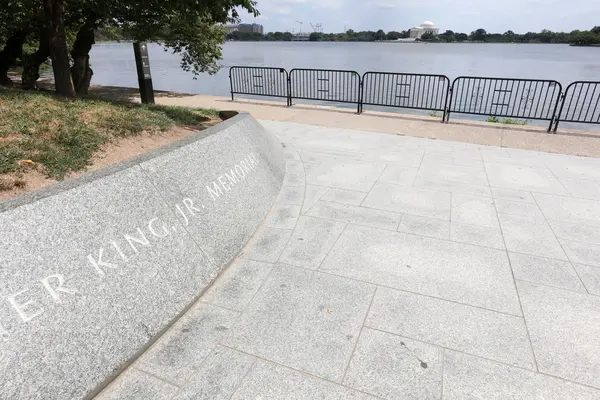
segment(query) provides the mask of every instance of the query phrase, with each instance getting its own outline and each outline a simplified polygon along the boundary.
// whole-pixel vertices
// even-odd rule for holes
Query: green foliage
[[[526,125],[530,122],[527,120],[522,120],[510,118],[499,118],[495,116],[492,116],[488,117],[487,122],[492,123],[498,123],[512,125]]]
[[[573,31],[569,36],[569,42],[574,45],[587,46],[592,45],[596,45],[600,44],[600,27],[595,27],[589,31]]]
[[[217,111],[155,105],[149,106],[131,103],[120,103],[101,100],[84,99],[72,100],[56,97],[45,93],[14,90],[1,90],[0,95],[0,139],[0,174],[14,172],[19,170],[18,160],[29,159],[44,166],[42,171],[51,178],[62,179],[70,172],[83,169],[89,164],[94,153],[104,144],[120,138],[137,135],[143,132],[152,133],[163,132],[175,125],[198,125],[208,120],[208,116],[214,116]]]
[[[427,32],[423,34],[420,39],[424,41],[435,41],[437,38],[438,37],[434,34]]]
[[[440,112],[436,111],[429,111],[428,114],[431,117],[438,118],[442,116],[442,114]]]

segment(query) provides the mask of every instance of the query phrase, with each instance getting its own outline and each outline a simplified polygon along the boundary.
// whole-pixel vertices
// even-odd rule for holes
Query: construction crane
[[[300,28],[299,33],[302,33],[302,26],[303,22],[301,21],[296,20],[296,22],[300,24]]]
[[[311,22],[310,24],[314,32],[318,33],[322,33],[323,31],[322,27],[322,23],[316,23],[316,25],[313,25]]]

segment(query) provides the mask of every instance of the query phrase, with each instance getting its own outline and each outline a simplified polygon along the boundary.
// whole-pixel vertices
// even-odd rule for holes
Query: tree
[[[470,38],[473,41],[485,41],[485,40],[487,33],[485,29],[480,28],[475,31],[471,33]]]
[[[507,30],[503,35],[505,41],[509,42],[513,42],[515,38],[515,33],[511,30]]]
[[[595,27],[591,29],[591,33],[592,32],[596,34],[600,34],[600,26],[593,26]]]
[[[388,40],[398,40],[401,36],[402,35],[398,32],[394,31],[391,31],[387,33],[386,38]]]
[[[461,42],[469,40],[468,39],[468,35],[465,33],[455,33],[455,37],[457,41]]]
[[[70,74],[70,64],[64,22],[64,5],[63,0],[43,0],[44,13],[47,37],[39,40],[49,40],[49,47],[50,57],[52,61],[52,67],[54,75],[55,89],[58,94],[70,97],[75,96]]]
[[[27,63],[30,76],[36,77],[39,59],[45,60],[43,42],[49,42],[47,54],[52,57],[57,91],[67,94],[73,80],[78,93],[86,93],[92,73],[89,60],[89,53],[95,39],[95,33],[101,28],[106,29],[117,28],[130,39],[142,41],[157,42],[181,55],[183,68],[196,74],[202,72],[215,73],[218,69],[217,60],[221,59],[221,46],[226,36],[221,24],[239,21],[239,11],[244,10],[258,16],[254,0],[145,0],[142,5],[135,0],[43,0],[44,5],[41,23],[36,22],[39,6],[38,0],[10,0],[8,8],[20,18],[0,18],[0,37],[4,37],[3,32],[12,32],[20,26],[26,27],[27,35],[38,42],[37,58]],[[73,32],[74,39],[70,54],[65,37],[68,32]],[[3,5],[0,9],[0,17],[8,13]],[[69,64],[69,55],[73,60],[73,69]],[[15,65],[14,57],[10,57],[9,63]]]
[[[585,46],[597,44],[600,44],[600,34],[595,33],[591,31],[583,31],[573,34],[572,32],[569,38],[570,43],[576,45]]]
[[[454,32],[450,30],[448,30],[443,33],[439,35],[439,38],[444,41],[447,42],[452,42],[456,41],[456,39],[454,35]]]
[[[375,34],[374,36],[376,41],[381,41],[386,39],[386,35],[385,32],[381,29],[379,29]]]
[[[432,34],[434,33],[426,32],[421,36],[421,40],[426,41],[430,41],[436,39],[436,35]]]
[[[312,32],[309,37],[309,40],[312,41],[318,41],[322,40],[322,33],[316,32]]]

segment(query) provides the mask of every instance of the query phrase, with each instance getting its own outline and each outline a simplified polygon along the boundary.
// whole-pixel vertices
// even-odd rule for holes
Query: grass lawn
[[[93,155],[101,149],[104,145],[143,133],[150,134],[165,132],[176,126],[196,126],[218,117],[218,111],[192,108],[155,105],[149,106],[132,103],[124,103],[93,99],[66,99],[42,92],[0,89],[0,191],[23,187],[26,181],[18,177],[29,168],[34,168],[49,178],[58,180],[64,179],[69,173],[85,169],[91,162]]]

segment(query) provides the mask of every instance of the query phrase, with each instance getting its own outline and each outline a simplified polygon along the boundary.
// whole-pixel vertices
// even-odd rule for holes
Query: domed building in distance
[[[428,33],[435,35],[439,35],[439,27],[438,29],[432,21],[426,21],[419,26],[414,27],[409,30],[410,38],[413,39],[420,39],[423,34]]]

